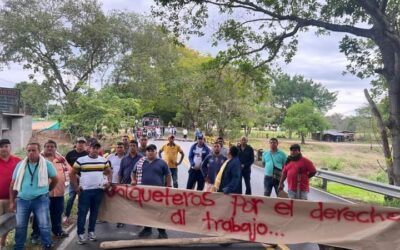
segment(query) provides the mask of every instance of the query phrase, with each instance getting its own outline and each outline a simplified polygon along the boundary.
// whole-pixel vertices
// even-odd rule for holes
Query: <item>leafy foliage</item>
[[[7,64],[13,62],[23,64],[25,69],[31,69],[34,73],[39,72],[43,74],[54,89],[66,95],[72,92],[77,92],[95,71],[108,65],[121,53],[126,52],[130,45],[130,36],[138,25],[138,17],[133,15],[123,15],[116,13],[107,16],[103,12],[99,3],[94,0],[51,0],[47,1],[33,0],[6,0],[0,11],[0,44],[2,48],[0,52],[0,63]]]
[[[32,114],[41,117],[45,117],[48,111],[49,101],[54,98],[52,94],[51,88],[48,83],[49,82],[44,82],[40,84],[36,81],[31,82],[21,82],[16,84],[15,88],[20,90],[21,105],[23,106],[25,110],[30,110]]]
[[[286,74],[277,74],[274,83],[272,87],[272,93],[274,106],[282,110],[282,116],[284,116],[287,110],[291,105],[295,103],[300,102],[307,98],[311,100],[319,111],[325,112],[331,108],[335,102],[337,98],[337,92],[331,92],[326,89],[323,85],[319,83],[315,83],[314,81],[305,79],[303,76],[296,75],[292,77]]]
[[[133,125],[135,118],[141,115],[140,108],[140,102],[132,98],[121,98],[114,92],[112,88],[105,88],[100,91],[88,88],[84,93],[76,93],[74,103],[67,106],[66,112],[67,113],[60,117],[62,124],[62,128],[68,130],[73,135],[78,136],[87,135],[100,136],[104,133],[116,133],[124,126]]]
[[[311,100],[305,99],[304,101],[297,103],[293,104],[287,111],[283,124],[283,126],[289,130],[297,132],[301,137],[303,145],[305,142],[304,138],[307,134],[311,132],[321,131],[328,128],[328,123],[324,117],[316,109]]]

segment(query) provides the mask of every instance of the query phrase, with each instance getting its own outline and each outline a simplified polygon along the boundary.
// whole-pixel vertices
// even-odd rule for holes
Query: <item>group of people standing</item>
[[[83,136],[77,139],[73,150],[67,153],[65,158],[57,152],[57,143],[49,139],[44,145],[43,152],[40,143],[32,142],[26,146],[26,156],[23,160],[11,154],[11,142],[7,139],[0,140],[0,215],[9,211],[16,212],[16,228],[14,249],[24,249],[29,218],[33,213],[32,242],[36,243],[40,241],[44,249],[52,249],[52,234],[60,238],[69,236],[62,229],[62,216],[64,212],[63,223],[70,223],[71,210],[75,199],[78,194],[77,244],[84,244],[88,240],[93,241],[97,240],[95,232],[97,216],[104,192],[112,183],[121,184],[162,186],[178,188],[178,167],[183,161],[185,154],[180,146],[175,143],[175,135],[170,133],[167,143],[158,150],[155,144],[148,145],[147,134],[142,134],[138,140],[129,140],[129,136],[123,136],[121,142],[116,143],[114,152],[105,157],[100,144],[96,139],[86,140]],[[190,165],[186,189],[193,189],[226,193],[242,194],[242,178],[245,184],[245,195],[251,195],[251,167],[254,162],[254,149],[248,144],[247,137],[242,137],[238,145],[225,148],[223,138],[219,137],[210,148],[205,142],[205,138],[201,133],[197,133],[195,143],[191,146],[188,157]],[[265,167],[264,194],[270,196],[274,188],[277,196],[283,187],[287,178],[289,198],[307,199],[308,187],[308,179],[316,173],[313,163],[301,155],[299,145],[295,144],[290,147],[290,155],[288,156],[278,148],[278,140],[272,137],[269,141],[270,148],[263,153],[262,161]],[[152,228],[144,227],[138,237],[149,237],[152,233]],[[166,231],[160,228],[158,238],[163,239],[169,238]],[[64,211],[64,193],[68,187],[69,197]],[[86,217],[90,213],[86,238],[85,231]],[[1,246],[5,245],[6,235],[1,238]],[[122,222],[117,224],[118,229],[125,226]]]

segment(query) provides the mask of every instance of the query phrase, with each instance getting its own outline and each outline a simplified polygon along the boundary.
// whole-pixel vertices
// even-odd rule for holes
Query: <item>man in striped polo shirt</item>
[[[96,140],[90,144],[89,155],[78,158],[74,165],[70,175],[71,183],[74,187],[76,192],[79,194],[78,209],[78,219],[77,224],[78,244],[84,244],[86,240],[84,235],[86,218],[88,212],[90,208],[90,211],[88,233],[88,237],[90,241],[96,241],[95,228],[99,207],[103,198],[104,190],[108,188],[110,185],[112,174],[109,161],[103,157],[99,156],[99,151],[101,146]],[[78,185],[76,176],[77,172],[81,174],[80,181],[80,185]],[[106,176],[108,181],[105,181],[104,175]]]

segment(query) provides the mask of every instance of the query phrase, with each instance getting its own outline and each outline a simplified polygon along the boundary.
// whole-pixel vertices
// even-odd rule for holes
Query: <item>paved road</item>
[[[116,225],[111,223],[105,223],[96,225],[96,233],[98,238],[98,242],[89,242],[84,245],[76,245],[76,230],[74,227],[70,237],[65,240],[59,247],[58,249],[77,250],[85,250],[98,249],[101,241],[123,240],[138,239],[137,235],[142,228],[138,226],[128,225],[124,228],[120,229],[116,228]],[[178,249],[194,249],[192,248],[216,249],[273,249],[264,244],[256,243],[247,243],[243,244],[234,244],[228,247],[208,244],[207,245],[183,247],[181,245]],[[183,164],[178,167],[178,173],[179,187],[185,188],[188,175],[188,163],[187,158],[189,149],[193,142],[176,142],[181,146],[184,151],[186,156]],[[263,195],[263,169],[253,166],[251,177],[253,195]],[[332,196],[324,192],[314,189],[312,189],[309,196],[311,200],[341,202],[345,202],[343,199]],[[181,232],[167,230],[169,238],[185,238],[202,237],[201,235],[197,235]],[[293,250],[318,250],[319,248],[317,244],[296,244],[287,246]],[[155,141],[154,143],[159,147],[165,143],[165,141]],[[158,234],[155,229],[153,232],[152,238],[156,238]],[[165,249],[161,247],[156,248],[134,248],[137,249]],[[282,249],[287,249],[284,244],[278,246]],[[170,247],[167,249],[174,249]]]

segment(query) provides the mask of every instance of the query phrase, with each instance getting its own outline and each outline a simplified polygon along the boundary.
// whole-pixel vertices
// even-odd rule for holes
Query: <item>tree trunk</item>
[[[302,132],[301,135],[301,144],[305,144],[305,136]]]
[[[225,131],[224,133],[225,129],[223,128],[219,128],[218,131],[218,136],[223,137],[225,136]]]
[[[389,128],[391,132],[392,136],[392,141],[393,163],[393,171],[394,183],[396,186],[400,186],[400,77],[394,77],[388,82],[389,86],[389,99],[390,103]]]
[[[393,173],[393,168],[392,155],[391,153],[389,144],[387,131],[383,120],[379,110],[378,109],[375,103],[370,96],[368,90],[364,88],[364,93],[367,100],[371,108],[371,110],[373,114],[377,121],[381,138],[384,156],[387,170],[386,169],[388,176],[389,184],[393,185],[394,184]]]

